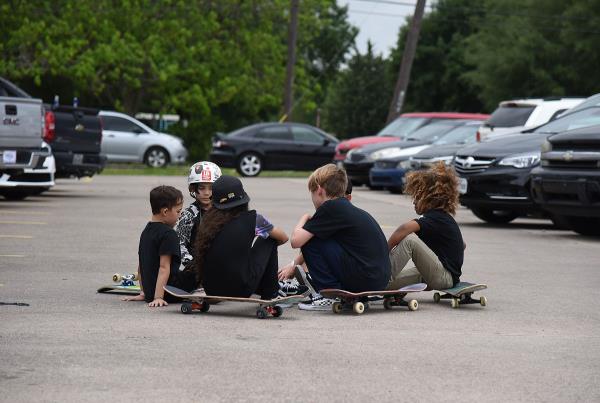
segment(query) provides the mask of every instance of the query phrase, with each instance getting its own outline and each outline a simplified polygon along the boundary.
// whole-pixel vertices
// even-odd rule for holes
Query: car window
[[[596,125],[600,125],[600,107],[593,107],[591,108],[585,109],[578,112],[568,114],[544,125],[539,127],[534,130],[535,133],[548,133],[552,134],[574,129],[587,127]]]
[[[425,118],[403,117],[399,117],[383,128],[376,136],[388,136],[403,137],[413,132],[423,124],[426,119]]]
[[[413,132],[409,135],[407,139],[411,140],[426,141],[432,141],[436,140],[444,134],[456,127],[459,121],[440,121],[431,123]]]
[[[490,127],[505,127],[524,126],[536,106],[528,105],[509,104],[498,107],[484,124]]]
[[[138,125],[126,119],[118,117],[108,116],[102,116],[103,129],[111,131],[129,132],[138,133],[147,133],[144,129]]]
[[[581,103],[570,109],[566,112],[566,114],[570,114],[593,106],[600,106],[600,94],[596,94],[592,96],[591,96]]]
[[[291,141],[292,137],[287,127],[283,126],[271,126],[273,127],[268,127],[261,129],[256,133],[254,137],[259,139],[280,140]]]
[[[465,125],[456,128],[450,131],[437,140],[434,144],[440,145],[447,144],[468,144],[476,142],[476,134],[479,128],[479,125]]]
[[[294,141],[298,142],[309,143],[313,143],[322,144],[324,139],[322,136],[312,130],[307,128],[301,127],[292,126],[291,128],[293,136]]]

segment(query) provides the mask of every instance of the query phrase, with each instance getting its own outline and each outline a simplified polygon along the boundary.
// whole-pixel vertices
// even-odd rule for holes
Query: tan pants
[[[391,264],[391,277],[386,290],[393,290],[412,284],[423,282],[427,284],[429,289],[444,289],[453,287],[453,280],[451,275],[443,266],[433,251],[419,238],[414,234],[409,234],[390,252],[389,256]],[[416,267],[405,267],[411,258]]]

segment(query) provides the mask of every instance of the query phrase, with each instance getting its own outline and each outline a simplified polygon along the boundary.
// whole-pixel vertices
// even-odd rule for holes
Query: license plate
[[[4,150],[3,153],[3,163],[6,164],[16,164],[17,160],[17,151],[15,150]]]
[[[83,154],[74,154],[73,157],[73,164],[76,165],[81,165],[83,162]]]
[[[459,193],[462,194],[466,194],[467,192],[468,184],[468,180],[465,178],[459,178]]]

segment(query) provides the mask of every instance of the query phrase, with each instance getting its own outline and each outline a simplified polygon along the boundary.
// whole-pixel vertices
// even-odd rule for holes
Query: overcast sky
[[[363,54],[366,50],[366,45],[368,40],[372,41],[376,53],[380,53],[387,56],[391,48],[395,46],[399,29],[405,22],[405,17],[411,15],[414,11],[414,4],[416,4],[416,0],[403,0],[398,2],[403,4],[389,4],[395,1],[384,2],[357,0],[337,0],[339,5],[349,5],[349,19],[352,24],[360,29],[356,42],[359,50]]]

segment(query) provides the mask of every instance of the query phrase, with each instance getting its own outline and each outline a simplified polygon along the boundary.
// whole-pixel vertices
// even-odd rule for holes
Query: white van
[[[483,140],[490,136],[496,137],[498,135],[518,132],[525,129],[535,127],[554,119],[567,110],[576,106],[586,99],[584,98],[540,98],[538,99],[519,99],[500,102],[499,106],[492,114],[490,118],[483,123],[479,130],[478,140]]]

